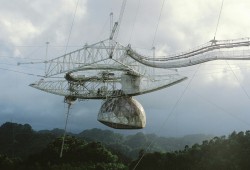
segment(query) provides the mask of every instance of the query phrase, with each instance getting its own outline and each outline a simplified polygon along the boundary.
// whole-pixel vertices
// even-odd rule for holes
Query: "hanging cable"
[[[29,73],[24,72],[10,69],[4,68],[0,68],[0,70],[3,70],[13,72],[27,75],[32,76],[43,77],[45,76],[41,75]]]
[[[65,54],[66,54],[69,42],[71,34],[73,27],[76,14],[79,2],[79,0],[78,0],[76,5],[74,14],[72,23],[70,29],[69,35],[67,41],[65,50]]]
[[[215,40],[218,28],[220,20],[221,15],[224,2],[224,0],[222,0],[221,6],[218,19],[215,32],[214,36],[214,40]]]
[[[100,40],[104,33],[104,32],[109,20],[109,17],[108,16],[106,20],[105,21],[105,22],[101,28],[101,29],[99,33],[99,35],[98,33],[95,39],[98,41]]]
[[[129,40],[129,45],[131,42],[131,41],[134,31],[135,24],[137,19],[139,8],[140,8],[141,0],[139,0],[136,11],[135,19],[134,20],[131,32]]]
[[[36,60],[43,61],[43,59],[33,58],[25,57],[17,58],[19,57],[5,56],[0,56],[0,60],[2,58],[12,59],[17,60],[15,59],[28,60]]]
[[[127,1],[128,0],[123,0],[123,2],[121,8],[119,17],[118,22],[118,23],[115,34],[113,39],[115,40],[113,41],[116,41],[118,36],[120,27],[123,17],[123,16],[125,9]]]
[[[67,113],[66,114],[66,118],[64,130],[64,133],[62,141],[61,149],[60,154],[60,158],[62,158],[63,154],[63,152],[65,140],[66,135],[67,131],[67,127],[69,115],[69,112],[71,105],[72,104],[68,103]]]
[[[170,117],[172,116],[179,104],[183,97],[190,85],[195,76],[199,69],[201,65],[202,64],[198,65],[197,69],[193,75],[185,88],[182,92],[180,96],[177,100],[173,107],[172,108],[169,114],[163,122],[159,129],[156,131],[156,135],[157,134],[162,130],[164,126],[167,122]],[[156,139],[155,139],[151,141],[145,151],[140,158],[133,169],[134,170],[135,170],[145,155],[146,154],[146,150],[147,152],[153,144],[158,140]]]
[[[111,40],[110,42],[110,46],[112,46],[109,53],[109,58],[112,58],[113,56],[114,51],[117,43],[116,41],[118,37],[120,27],[122,20],[126,5],[127,0],[123,0],[123,1],[120,12],[119,18],[117,22],[116,21],[113,27],[110,35],[109,40]]]
[[[45,61],[45,78],[47,75],[47,64],[48,60],[47,62],[48,58],[47,59],[48,55],[48,50],[49,42],[46,42],[46,48]]]
[[[249,127],[250,127],[250,123],[245,120],[240,118],[231,112],[228,111],[224,108],[220,106],[211,100],[210,100],[199,94],[194,90],[191,90],[192,92],[193,93],[197,95],[197,96],[205,101],[211,105],[214,106],[226,114],[236,119],[240,122],[244,124]]]
[[[67,102],[67,99],[66,97],[65,100],[67,103],[68,105],[67,113],[66,114],[66,118],[64,130],[64,133],[62,142],[60,154],[60,158],[62,158],[64,146],[65,139],[67,127],[69,115],[69,111],[72,103],[71,104],[72,100],[71,102],[69,98],[69,101]],[[65,50],[65,54],[66,54],[68,45],[72,30],[73,27],[76,14],[79,2],[79,0],[78,0],[76,5],[74,14],[73,19],[70,30],[69,35],[66,46]]]
[[[160,14],[158,20],[156,29],[154,35],[153,39],[152,48],[154,47],[154,43],[155,43],[156,36],[158,29],[159,24],[161,17],[164,5],[166,0],[163,0],[162,6],[161,7]]]
[[[249,100],[250,100],[250,97],[245,88],[241,85],[240,81],[235,73],[231,67],[227,60],[226,61],[226,62],[228,66],[233,74],[235,78],[238,82],[241,88]]]

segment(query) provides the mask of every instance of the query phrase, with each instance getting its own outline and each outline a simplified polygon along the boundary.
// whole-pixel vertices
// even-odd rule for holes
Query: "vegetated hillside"
[[[62,142],[62,138],[58,138],[49,144],[42,152],[35,154],[31,155],[23,164],[24,169],[54,169],[81,169],[85,170],[98,169],[120,170],[127,169],[126,167],[117,156],[104,147],[101,143],[97,142],[91,142],[89,143],[75,137],[71,136],[66,136],[63,154],[61,158],[59,156],[61,148]]]
[[[133,161],[129,158],[123,155],[129,149],[136,151],[142,145],[153,139],[156,142],[167,140],[168,138],[157,137],[156,135],[145,135],[141,132],[134,135],[125,136],[108,131],[104,132],[103,140],[114,148],[110,149],[105,147],[104,143],[94,142],[89,139],[89,142],[79,139],[89,135],[91,131],[96,132],[92,135],[100,139],[102,130],[97,129],[87,130],[76,136],[67,136],[65,142],[63,157],[59,157],[62,141],[62,137],[57,137],[60,130],[55,130],[51,132],[36,132],[32,130],[31,126],[27,124],[23,125],[7,122],[0,127],[0,170],[30,170],[37,169],[44,170],[92,170],[96,169],[105,170],[124,170],[137,168],[135,170],[163,170],[167,169],[184,170],[198,170],[202,169],[207,170],[246,170],[250,169],[250,131],[236,133],[235,131],[227,137],[215,137],[210,140],[206,140],[199,144],[189,145],[185,145],[184,149],[168,152],[150,151],[139,149],[139,156]],[[119,149],[123,146],[123,151],[116,150],[115,146]],[[184,139],[190,142],[190,135]],[[181,140],[173,138],[171,142]],[[154,145],[155,148],[161,145]],[[116,143],[113,140],[117,138]],[[33,149],[37,150],[36,153]]]
[[[98,169],[103,170],[126,170],[127,166],[122,163],[118,156],[112,153],[107,149],[100,143],[96,142],[92,142],[88,143],[75,137],[71,136],[66,136],[65,141],[63,156],[59,157],[61,149],[62,142],[62,138],[57,138],[52,142],[47,145],[42,151],[34,154],[31,154],[28,158],[24,159],[18,158],[10,158],[6,156],[0,154],[0,169],[6,170],[10,169],[15,170],[50,170],[48,169],[55,170],[94,170]]]
[[[7,122],[0,126],[0,154],[3,154],[11,157],[15,156],[25,158],[31,154],[39,152],[47,146],[47,144],[51,142],[57,138],[63,135],[64,131],[60,129],[46,130],[35,132],[29,124],[23,124],[25,125],[15,123]],[[74,134],[68,133],[69,135],[73,135]]]
[[[42,134],[35,132],[29,124],[25,124],[23,125],[15,123],[5,122],[0,128],[0,154],[3,154],[12,157],[14,156],[19,157],[25,158],[31,154],[34,153],[38,152],[45,148],[47,144],[56,138],[56,135],[55,135],[51,133],[46,133]]]
[[[167,153],[153,152],[155,153],[145,153],[141,152],[139,157],[134,161],[130,165],[130,169],[134,169],[135,165],[137,170],[156,170],[154,169],[162,170],[166,169],[185,170],[202,170],[200,169],[209,170],[250,170],[250,131],[240,132],[238,133],[234,132],[226,138],[225,136],[219,137],[215,137],[211,140],[207,140],[200,144],[196,144],[190,147],[187,145],[184,150]],[[142,160],[138,163],[138,162],[139,160]]]
[[[210,135],[193,135],[187,136],[180,138],[173,138],[159,137],[154,134],[144,134],[140,132],[133,135],[126,136],[121,134],[115,133],[110,130],[103,130],[94,128],[90,130],[85,130],[78,134],[67,133],[69,135],[74,136],[80,139],[82,139],[88,142],[100,142],[115,153],[119,155],[123,155],[127,157],[128,160],[137,158],[139,151],[145,149],[153,142],[154,143],[147,152],[151,152],[156,151],[165,152],[174,151],[183,149],[187,145],[192,145],[196,143],[200,143],[204,140],[210,139],[213,137]],[[31,126],[27,124],[21,125],[21,124],[6,122],[0,128],[0,154],[5,154],[8,156],[16,156],[24,158],[28,156],[33,153],[39,152],[46,147],[48,143],[63,135],[64,131],[61,129],[46,130],[42,130],[37,132],[33,130]]]
[[[151,147],[146,151],[148,152],[152,152],[156,151],[163,152],[167,152],[179,150],[184,149],[185,145],[190,145],[190,146],[196,143],[202,143],[202,141],[211,139],[215,136],[209,135],[198,134],[194,135],[188,135],[183,137],[177,138],[158,137],[157,135],[153,134],[145,134],[140,132],[133,135],[125,136],[114,132],[109,130],[92,129],[90,130],[86,130],[78,134],[78,137],[87,141],[98,141],[104,143],[108,148],[113,149],[114,149],[121,152],[127,156],[131,158],[136,158],[138,155],[140,150],[147,149],[150,144]]]

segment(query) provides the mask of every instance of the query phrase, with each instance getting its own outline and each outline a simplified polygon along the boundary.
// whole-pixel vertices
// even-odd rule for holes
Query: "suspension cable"
[[[69,112],[71,105],[69,102],[68,105],[66,116],[65,125],[64,129],[64,133],[62,141],[61,149],[60,154],[60,158],[62,158],[63,154],[64,145],[65,141],[65,137],[67,132],[67,127],[69,115]]]
[[[47,63],[48,57],[47,59],[48,55],[48,50],[49,42],[46,42],[46,47],[45,60],[45,73],[44,71],[45,75],[46,78],[47,75]]]
[[[224,113],[232,117],[233,118],[237,119],[238,121],[244,124],[249,128],[250,127],[250,123],[244,119],[242,119],[236,115],[224,108],[220,106],[211,100],[205,97],[200,94],[197,93],[197,91],[191,89],[192,93],[196,94],[196,96],[197,96],[201,99],[210,104],[210,105],[215,107],[220,110]]]
[[[123,0],[120,12],[119,16],[118,23],[115,34],[113,39],[115,40],[113,41],[116,41],[118,36],[120,27],[123,17],[123,16],[125,9],[127,1],[128,0]]]
[[[154,47],[154,43],[155,43],[156,36],[158,29],[159,24],[161,17],[164,5],[166,0],[163,0],[163,2],[161,8],[160,13],[157,24],[156,28],[153,39],[152,48]]]
[[[214,40],[215,40],[218,28],[221,16],[223,6],[224,2],[224,0],[222,0],[221,6],[219,14],[217,23],[215,32],[214,36]]]
[[[67,52],[67,50],[69,42],[71,35],[71,34],[73,27],[74,23],[77,10],[79,2],[79,0],[78,0],[76,5],[74,14],[72,22],[70,29],[69,35],[67,41],[65,51],[65,55]]]
[[[188,89],[191,83],[199,69],[201,65],[202,64],[198,65],[197,69],[186,86],[182,92],[180,96],[175,103],[170,112],[166,118],[163,122],[159,129],[156,132],[156,134],[160,132],[165,125],[169,119],[173,114],[181,101],[183,98],[183,97]],[[151,141],[147,147],[145,151],[140,158],[134,167],[133,170],[135,170],[142,160],[146,153],[146,151],[148,151],[153,144],[158,140],[156,139],[155,139]]]
[[[10,69],[4,68],[0,68],[0,70],[3,70],[13,72],[27,75],[31,76],[44,77],[43,75],[35,74],[24,72]]]
[[[239,84],[241,88],[249,100],[250,100],[250,97],[246,90],[242,85],[240,82],[239,78],[237,76],[233,70],[231,66],[226,59],[226,62],[229,68],[233,74],[235,78]]]
[[[71,105],[70,101],[68,104],[67,114],[66,112],[66,118],[64,130],[64,133],[62,142],[60,154],[60,158],[62,158],[64,146],[65,139],[67,127],[69,115],[69,112]],[[74,14],[73,19],[70,30],[66,46],[65,50],[65,54],[66,54],[68,46],[69,41],[73,27],[76,14],[79,2],[79,0],[78,0],[76,5]]]
[[[138,14],[141,2],[141,0],[139,0],[136,11],[135,19],[134,20],[131,32],[129,40],[129,45],[131,42],[131,41],[134,31],[135,23],[137,19]]]

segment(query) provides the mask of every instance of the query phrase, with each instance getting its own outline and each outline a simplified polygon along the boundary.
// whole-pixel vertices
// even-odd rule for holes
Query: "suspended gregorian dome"
[[[144,110],[141,104],[137,101],[131,97],[121,97],[117,98],[111,98],[106,100],[102,105],[98,114],[98,121],[110,127],[118,129],[140,129],[145,127],[146,123],[146,118]]]

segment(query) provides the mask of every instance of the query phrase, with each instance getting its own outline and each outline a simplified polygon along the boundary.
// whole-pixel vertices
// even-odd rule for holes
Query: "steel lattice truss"
[[[126,129],[136,129],[145,127],[146,122],[146,118],[144,110],[140,103],[131,97],[142,94],[162,89],[180,82],[186,79],[186,77],[179,75],[177,70],[169,70],[169,68],[174,68],[185,67],[213,60],[250,60],[250,38],[220,41],[213,40],[197,48],[184,52],[163,57],[146,57],[133,50],[129,44],[126,48],[112,39],[105,40],[92,45],[86,45],[82,48],[46,62],[46,69],[45,78],[29,85],[40,90],[58,95],[64,96],[66,101],[69,105],[77,99],[106,99],[102,105],[98,115],[98,121],[113,128]],[[57,75],[65,75],[61,78],[54,80]]]
[[[146,57],[142,55],[141,55],[129,47],[127,49],[127,54],[137,61],[143,64],[151,67],[162,68],[174,68],[185,67],[194,65],[214,60],[249,60],[250,58],[250,48],[249,50],[250,43],[250,39],[248,38],[241,38],[243,39],[227,40],[222,40],[218,41],[216,40],[212,40],[209,42],[199,47],[192,49],[188,51],[170,55],[169,56],[154,58]]]
[[[165,69],[168,68],[174,68],[190,66],[213,60],[250,60],[250,49],[249,51],[250,42],[250,38],[242,38],[244,39],[218,41],[213,40],[201,46],[191,50],[177,54],[171,55],[164,57],[146,57],[138,53],[129,46],[125,47],[114,41],[108,39],[92,45],[86,45],[82,48],[46,62],[47,68],[45,77],[48,78],[62,74],[65,74],[65,79],[55,80],[41,80],[35,83],[31,84],[31,86],[44,91],[63,96],[72,96],[81,99],[104,99],[108,97],[133,96],[150,92],[164,88],[186,79],[186,77],[180,76],[176,71]]]
[[[176,71],[161,69],[156,70],[152,67],[148,67],[136,61],[127,54],[127,48],[111,40],[107,40],[91,45],[87,45],[80,49],[69,53],[60,57],[50,60],[46,62],[47,66],[46,74],[45,78],[49,78],[61,74],[65,74],[65,79],[57,80],[41,80],[30,85],[33,87],[51,93],[64,96],[72,96],[81,99],[104,99],[108,97],[133,96],[150,92],[172,85],[186,79],[186,77],[178,75]]]

